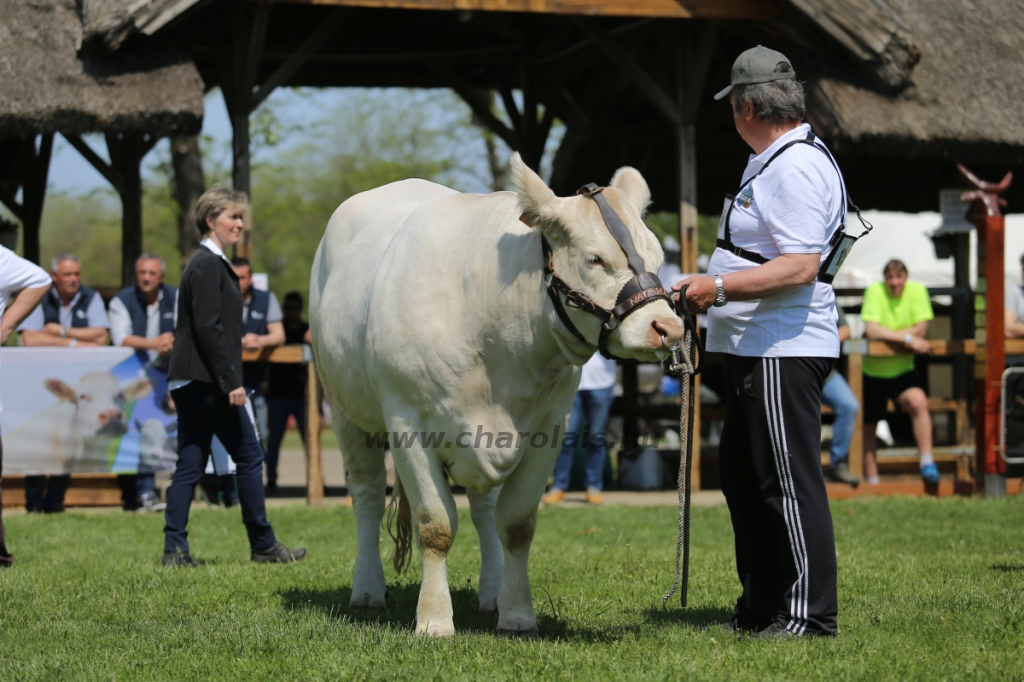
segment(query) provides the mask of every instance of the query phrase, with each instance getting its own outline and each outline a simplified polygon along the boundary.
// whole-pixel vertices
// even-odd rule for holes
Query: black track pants
[[[837,623],[837,589],[834,533],[820,461],[820,397],[822,385],[836,360],[829,358],[755,358],[725,355],[727,403],[725,420],[719,453],[720,477],[734,528],[738,575],[744,590],[736,605],[742,618],[752,620],[762,627],[774,622],[785,624],[795,634],[835,634]]]

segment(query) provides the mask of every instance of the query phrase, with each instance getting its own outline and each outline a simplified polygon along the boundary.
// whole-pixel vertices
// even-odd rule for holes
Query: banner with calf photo
[[[3,439],[3,474],[132,473],[174,469],[176,458],[177,417],[167,389],[166,373],[154,366],[147,355],[125,347],[86,349],[52,348],[0,348],[0,433]]]

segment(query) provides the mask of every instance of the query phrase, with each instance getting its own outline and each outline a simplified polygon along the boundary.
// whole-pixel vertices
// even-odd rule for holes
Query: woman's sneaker
[[[938,484],[940,480],[940,476],[935,464],[931,463],[921,467],[920,470],[922,480],[927,484]]]

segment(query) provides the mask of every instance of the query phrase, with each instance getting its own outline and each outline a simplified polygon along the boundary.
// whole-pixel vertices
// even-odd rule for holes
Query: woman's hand
[[[714,277],[698,275],[689,277],[673,285],[671,290],[679,291],[686,285],[686,298],[688,306],[693,312],[700,313],[704,312],[714,305],[716,297],[716,287]]]
[[[240,387],[231,391],[228,395],[230,405],[235,406],[244,406],[247,399],[246,391],[244,387]]]

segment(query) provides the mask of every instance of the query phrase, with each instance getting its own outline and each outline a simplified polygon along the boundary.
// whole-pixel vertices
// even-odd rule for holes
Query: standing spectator
[[[1005,313],[1004,329],[1006,338],[1024,338],[1024,287],[1018,284],[1007,289],[1004,303]],[[1024,253],[1019,260],[1024,269]]]
[[[266,515],[262,473],[263,451],[245,407],[248,399],[242,381],[243,304],[237,277],[223,251],[238,242],[243,228],[242,215],[248,200],[245,193],[216,188],[201,195],[194,211],[202,242],[182,273],[178,304],[178,318],[168,375],[178,414],[179,458],[167,501],[163,565],[168,566],[198,566],[189,551],[186,528],[192,499],[210,454],[212,437],[216,435],[238,465],[238,492],[253,562],[288,562],[304,559],[306,549],[290,550],[277,540]]]
[[[563,501],[568,487],[576,444],[576,439],[571,436],[579,433],[586,419],[589,435],[586,440],[586,499],[589,504],[603,504],[603,475],[607,454],[606,428],[610,409],[614,396],[614,388],[616,380],[616,362],[596,353],[583,367],[579,386],[570,415],[564,442],[556,462],[552,487],[542,500],[547,504],[556,504]]]
[[[38,304],[52,285],[52,280],[43,269],[20,257],[5,247],[0,246],[0,321],[0,344],[4,343],[12,332],[31,312]],[[2,490],[0,490],[0,567],[12,566],[13,558],[6,545],[5,530],[2,517]],[[0,438],[0,477],[2,477],[2,463],[3,455],[2,438]],[[8,300],[16,295],[15,299],[8,308]]]
[[[830,480],[848,484],[855,488],[859,486],[860,480],[850,472],[848,464],[849,449],[860,405],[842,374],[834,368],[823,385],[821,398],[822,402],[833,410],[834,416],[832,440],[829,450],[830,462],[826,475]],[[843,309],[837,305],[839,339],[841,343],[850,338],[850,328],[846,320]]]
[[[122,290],[111,301],[109,307],[112,340],[114,345],[134,348],[147,372],[161,372],[163,380],[154,384],[158,386],[166,386],[166,369],[173,343],[177,289],[163,283],[165,272],[165,263],[158,253],[146,253],[136,260],[136,285]],[[162,511],[155,483],[155,475],[151,472],[135,474],[123,474],[118,477],[122,492],[124,510]]]
[[[273,293],[256,289],[252,284],[252,271],[250,262],[243,258],[233,258],[231,262],[233,270],[237,276],[243,300],[242,320],[246,334],[242,338],[242,350],[252,351],[278,346],[286,341],[282,321],[283,316],[279,302]],[[262,389],[267,363],[257,362],[244,362],[243,367],[243,384],[248,392],[252,392],[252,406],[256,415],[261,439],[265,442],[267,438],[267,426],[266,405]]]
[[[843,225],[847,206],[843,178],[830,152],[805,121],[805,91],[784,54],[759,46],[743,52],[733,63],[731,84],[715,96],[717,100],[729,95],[734,126],[751,151],[736,196],[727,199],[707,276],[690,277],[673,286],[676,291],[687,285],[686,297],[695,312],[708,311],[707,351],[724,353],[726,413],[719,451],[721,481],[734,529],[737,572],[742,589],[733,617],[722,625],[731,631],[756,631],[757,638],[836,634],[838,607],[834,530],[820,460],[821,390],[840,353],[834,288],[816,279],[822,262],[831,253],[830,241]]]
[[[267,452],[267,492],[274,492],[277,487],[277,474],[280,446],[286,430],[289,416],[295,416],[300,436],[305,445],[305,404],[306,366],[299,364],[275,363],[269,367],[267,400],[269,434]],[[302,319],[304,303],[302,295],[294,290],[284,296],[282,322],[286,344],[309,343],[309,324]]]
[[[865,474],[869,483],[878,483],[876,424],[887,417],[887,402],[892,399],[900,409],[909,415],[920,456],[920,475],[927,484],[939,483],[939,474],[932,455],[932,424],[923,382],[915,370],[913,353],[888,357],[865,357],[863,363],[865,412],[863,430]],[[865,334],[868,339],[895,342],[918,354],[927,354],[932,351],[925,338],[930,320],[934,317],[927,289],[920,283],[908,281],[908,269],[902,261],[894,259],[888,262],[883,271],[885,283],[875,283],[865,290],[861,316],[866,324]]]
[[[106,345],[109,327],[109,323],[102,299],[96,291],[81,284],[81,263],[75,255],[70,253],[57,256],[51,263],[52,287],[43,298],[41,303],[19,327],[25,346],[75,347],[79,348]],[[62,513],[65,494],[70,481],[70,474],[58,475],[30,475],[25,478],[26,508],[31,512]]]

